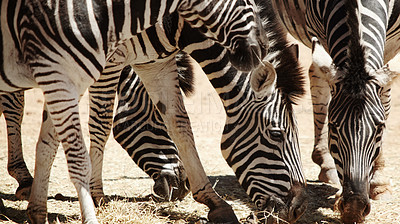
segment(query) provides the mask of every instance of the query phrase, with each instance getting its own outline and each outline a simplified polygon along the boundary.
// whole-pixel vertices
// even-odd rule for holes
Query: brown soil
[[[98,218],[101,223],[195,223],[205,219],[207,214],[206,207],[197,203],[189,195],[183,202],[154,204],[147,196],[151,193],[152,180],[136,166],[114,139],[110,138],[106,146],[104,168],[104,187],[106,195],[111,196],[113,200],[108,206],[98,209]],[[246,218],[252,211],[252,205],[246,195],[237,183],[232,171],[222,157],[219,150],[220,138],[225,118],[224,112],[219,99],[204,75],[197,75],[196,94],[185,101],[191,120],[199,154],[207,173],[219,194],[232,204],[237,215],[241,219]],[[308,191],[310,195],[310,202],[306,213],[297,223],[340,223],[338,213],[333,211],[334,197],[337,188],[316,181],[319,169],[311,160],[311,153],[313,145],[313,133],[312,108],[309,94],[308,93],[295,109],[299,127],[300,139],[304,171],[308,181]],[[393,194],[388,200],[372,201],[372,210],[365,223],[400,223],[400,178],[397,170],[400,166],[400,153],[397,153],[400,145],[399,131],[400,125],[400,84],[396,82],[393,89],[392,111],[387,126],[383,149],[386,157],[386,174],[391,178]],[[69,179],[63,148],[59,148],[52,170],[49,189],[48,210],[50,222],[69,223],[80,223],[80,212],[75,189]],[[9,176],[6,169],[7,159],[6,133],[4,119],[0,118],[0,196],[3,200],[6,210],[5,214],[0,215],[0,222],[17,223],[27,223],[25,211],[28,202],[15,200],[14,193],[17,187],[17,182]],[[25,115],[22,130],[24,154],[29,169],[33,174],[36,141],[39,133],[43,98],[40,89],[27,90]],[[87,124],[88,112],[86,95],[81,102],[81,114],[87,146],[88,144],[88,131]],[[301,58],[305,69],[310,64],[310,53],[308,49],[302,48]],[[55,196],[58,192],[70,200],[58,200]]]

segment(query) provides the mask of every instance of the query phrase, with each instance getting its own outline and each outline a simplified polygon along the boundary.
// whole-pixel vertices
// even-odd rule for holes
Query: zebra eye
[[[273,141],[282,142],[283,140],[283,133],[279,130],[268,130],[269,136]]]

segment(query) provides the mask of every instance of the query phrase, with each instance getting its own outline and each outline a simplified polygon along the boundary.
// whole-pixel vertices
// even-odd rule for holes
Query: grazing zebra
[[[41,150],[52,139],[59,138],[65,150],[71,180],[76,188],[81,207],[82,221],[86,223],[97,223],[89,189],[89,179],[91,168],[88,155],[83,141],[79,118],[78,105],[80,97],[87,88],[98,79],[112,53],[118,48],[119,44],[153,25],[167,14],[176,11],[190,24],[218,42],[228,49],[231,62],[241,70],[250,70],[259,64],[258,59],[265,55],[267,44],[253,1],[188,1],[93,1],[89,0],[76,2],[66,1],[23,0],[11,1],[4,0],[1,5],[1,37],[2,49],[1,53],[0,88],[2,93],[12,92],[37,87],[43,90],[46,104],[42,127],[51,131],[41,132],[38,147],[39,151],[36,155],[35,177],[33,183],[28,208],[29,219],[34,223],[44,223],[46,218],[46,204],[48,184],[48,177],[55,152]],[[210,213],[213,221],[227,222],[237,220],[232,210],[212,189],[201,166],[196,153],[190,146],[190,141],[181,145],[181,155],[188,165],[187,169],[192,191],[199,193],[198,201],[207,204],[211,209]],[[146,76],[149,81],[156,76]]]
[[[283,4],[281,0],[272,0],[272,4],[290,34],[307,46],[314,49],[313,63],[309,71],[314,114],[315,138],[315,144],[312,158],[321,168],[319,179],[326,182],[341,183],[343,188],[342,194],[337,203],[344,223],[362,222],[370,210],[369,198],[378,198],[390,192],[389,185],[382,175],[384,160],[380,153],[382,142],[382,135],[390,108],[390,82],[392,74],[384,65],[399,52],[400,24],[400,1],[369,0],[305,1],[298,0]],[[316,37],[320,45],[313,41],[311,37]],[[320,52],[323,47],[329,54]]]

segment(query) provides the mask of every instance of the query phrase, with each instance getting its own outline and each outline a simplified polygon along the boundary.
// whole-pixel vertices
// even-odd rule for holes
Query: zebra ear
[[[276,78],[276,73],[275,69],[272,64],[267,61],[263,61],[263,65],[260,65],[257,69],[253,70],[252,75],[251,73],[250,83],[253,90],[258,98],[263,98],[268,95],[271,95],[275,88]]]
[[[318,73],[319,75],[323,75],[326,80],[329,81],[333,79],[336,73],[332,69],[332,59],[328,53],[326,52],[324,48],[320,43],[317,38],[313,37],[312,40],[312,67],[315,73]]]

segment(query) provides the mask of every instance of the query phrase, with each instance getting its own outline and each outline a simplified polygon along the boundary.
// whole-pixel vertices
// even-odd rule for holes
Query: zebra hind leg
[[[19,91],[17,92],[9,93],[0,96],[0,112],[2,111],[6,120],[8,136],[8,163],[7,168],[9,173],[12,177],[16,179],[19,185],[16,191],[15,195],[18,200],[28,200],[30,193],[33,179],[25,163],[23,156],[22,144],[21,137],[21,126],[23,114],[24,106],[24,91]]]
[[[140,77],[153,102],[156,106],[164,120],[169,134],[179,150],[179,154],[185,167],[189,180],[192,193],[195,200],[208,206],[210,210],[208,216],[210,222],[223,223],[239,223],[231,206],[224,201],[220,197],[214,190],[205,172],[198,155],[195,146],[194,139],[190,124],[189,118],[184,107],[183,99],[179,87],[179,83],[177,75],[177,71],[176,62],[174,57],[170,57],[152,64],[147,64],[133,67]]]
[[[55,129],[54,133],[61,142],[63,146],[67,162],[70,179],[76,189],[80,204],[82,220],[83,223],[98,223],[95,214],[94,204],[90,195],[90,189],[89,185],[91,170],[90,158],[85,146],[83,138],[79,115],[79,108],[78,101],[80,92],[76,90],[77,87],[63,76],[59,76],[52,79],[58,81],[56,91],[52,85],[46,85],[47,81],[42,85],[39,81],[40,88],[43,90],[49,117],[42,125],[48,124],[47,130]],[[27,211],[30,219],[33,223],[44,223],[46,218],[46,212],[47,192],[51,165],[54,160],[55,150],[48,149],[44,149],[37,147],[35,170],[35,175]],[[38,72],[33,69],[33,73]],[[37,178],[40,174],[42,178]],[[60,77],[60,80],[55,79]],[[42,78],[41,75],[38,79]]]
[[[28,216],[32,223],[45,223],[47,214],[47,202],[48,186],[51,169],[51,167],[54,161],[59,143],[51,120],[48,115],[48,110],[44,108],[43,113],[42,124],[40,133],[36,148],[35,175],[34,180],[32,185],[31,194],[29,198],[29,202],[27,210]]]
[[[314,145],[314,149],[312,153],[312,160],[321,167],[318,179],[323,182],[335,184],[340,184],[334,161],[328,148],[328,118],[327,120],[328,107],[330,99],[330,90],[327,77],[330,73],[330,68],[332,61],[330,57],[316,39],[313,39],[312,52],[312,56],[313,62],[309,69],[310,87],[313,107],[314,123],[314,137],[315,141]]]

